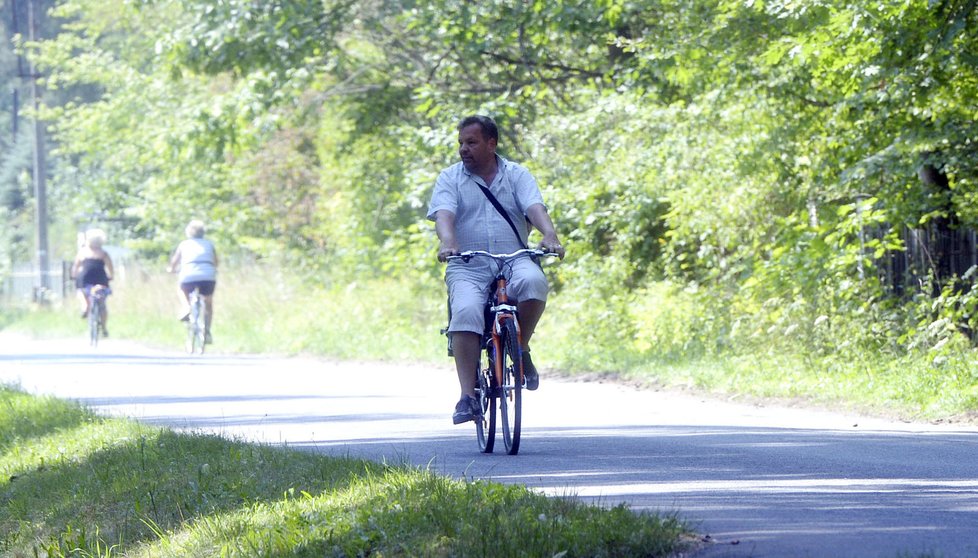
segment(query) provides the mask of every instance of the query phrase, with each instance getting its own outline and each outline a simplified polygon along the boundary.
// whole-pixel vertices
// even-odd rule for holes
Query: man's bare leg
[[[530,357],[529,343],[545,308],[545,301],[530,299],[519,302],[518,307],[521,334],[522,360],[525,383],[528,390],[536,390],[539,385],[539,375]]]
[[[452,336],[452,347],[462,396],[466,395],[475,398],[476,372],[479,365],[480,347],[480,334],[468,332],[454,332]]]
[[[531,299],[519,302],[518,306],[518,310],[522,344],[522,349],[527,349],[531,338],[539,321],[543,314],[546,305],[545,301]]]

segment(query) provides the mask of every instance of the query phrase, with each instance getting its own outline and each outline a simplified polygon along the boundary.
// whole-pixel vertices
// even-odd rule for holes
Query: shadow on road
[[[978,556],[978,434],[970,430],[856,426],[852,421],[834,420],[835,427],[806,422],[810,417],[778,415],[763,409],[693,401],[670,405],[670,395],[594,385],[567,385],[556,382],[532,396],[519,456],[479,453],[471,425],[451,426],[447,401],[456,396],[446,380],[423,367],[370,365],[257,357],[147,355],[131,352],[85,354],[78,350],[68,353],[0,354],[0,381],[30,378],[32,389],[74,399],[106,413],[130,416],[151,424],[216,433],[330,455],[417,466],[462,479],[520,483],[551,495],[575,497],[601,505],[625,503],[634,509],[680,514],[715,542],[702,556],[874,556],[921,555]],[[567,401],[587,401],[604,406],[568,406]]]

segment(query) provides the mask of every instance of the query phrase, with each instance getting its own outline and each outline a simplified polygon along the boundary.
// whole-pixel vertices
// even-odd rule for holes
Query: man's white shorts
[[[446,272],[445,281],[448,288],[449,302],[451,309],[451,320],[448,328],[449,332],[471,332],[482,334],[484,330],[484,308],[498,270],[498,264],[486,258],[474,258],[467,263],[456,261],[449,263]],[[510,300],[535,300],[546,301],[549,289],[547,280],[539,264],[528,257],[512,260],[511,273],[508,263],[504,274],[507,278],[507,295]]]

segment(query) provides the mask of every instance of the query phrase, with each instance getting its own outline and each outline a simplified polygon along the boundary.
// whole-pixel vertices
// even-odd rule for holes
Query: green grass
[[[827,331],[789,328],[793,333],[745,334],[725,330],[700,300],[662,284],[622,298],[568,287],[553,297],[533,343],[537,365],[567,375],[595,374],[659,387],[792,400],[913,420],[974,421],[978,410],[978,351],[967,342],[949,343],[936,350],[889,351],[851,344],[852,335],[837,332],[835,340]],[[302,284],[292,276],[257,265],[244,271],[223,270],[216,295],[213,351],[318,355],[336,358],[398,361],[445,362],[445,339],[438,331],[445,323],[444,289],[438,281],[401,276],[328,286]],[[129,279],[114,286],[115,293],[110,299],[110,333],[153,346],[183,350],[184,328],[178,321],[178,295],[174,277],[130,268]],[[0,325],[41,337],[85,336],[86,323],[78,318],[74,299],[62,307],[6,309]],[[820,336],[824,350],[809,350],[811,336]]]
[[[33,397],[11,388],[0,387],[0,555],[15,557],[170,557],[475,556],[592,556],[597,557],[666,556],[684,547],[688,530],[677,517],[632,512],[622,506],[606,509],[569,499],[544,497],[523,487],[447,479],[418,468],[320,456],[313,453],[239,442],[211,435],[184,434],[97,415],[79,405],[47,397]]]
[[[661,388],[698,391],[723,396],[736,395],[787,401],[825,408],[842,409],[904,420],[978,422],[978,350],[960,334],[936,346],[910,349],[877,346],[855,331],[858,322],[847,323],[837,316],[838,331],[829,331],[825,326],[772,328],[768,331],[737,331],[723,318],[724,310],[707,306],[700,296],[692,296],[665,285],[660,285],[619,298],[595,296],[589,293],[557,298],[547,310],[562,317],[544,324],[534,350],[553,359],[568,374],[611,376],[635,384]]]
[[[325,355],[340,358],[433,360],[445,358],[445,338],[438,333],[445,319],[443,291],[435,290],[425,298],[414,292],[417,282],[406,279],[344,284],[331,287],[303,284],[293,277],[262,267],[222,271],[215,296],[213,331],[216,351],[231,352]],[[186,329],[177,320],[180,314],[180,296],[174,276],[140,271],[131,263],[127,280],[115,282],[108,304],[110,314],[108,326],[111,336],[135,340],[154,347],[182,350]],[[25,306],[4,308],[10,322],[9,329],[41,338],[85,337],[88,324],[79,318],[79,304],[72,298],[64,303],[45,308]]]

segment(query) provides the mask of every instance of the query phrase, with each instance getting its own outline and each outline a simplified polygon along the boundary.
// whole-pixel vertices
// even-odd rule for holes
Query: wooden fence
[[[940,289],[953,281],[957,282],[973,267],[978,265],[978,243],[976,243],[976,231],[967,229],[955,229],[933,224],[923,228],[916,229],[904,228],[901,234],[906,250],[891,252],[879,262],[880,277],[893,293],[900,296],[929,289],[933,295],[939,294]],[[973,285],[975,279],[972,275],[960,285]]]

